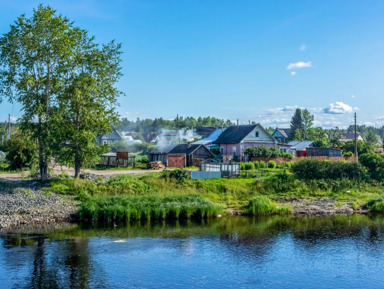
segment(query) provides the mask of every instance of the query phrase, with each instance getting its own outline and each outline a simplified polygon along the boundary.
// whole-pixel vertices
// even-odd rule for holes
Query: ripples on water
[[[355,215],[324,218],[311,218],[275,217],[257,218],[235,217],[196,222],[191,221],[168,223],[134,223],[123,227],[105,228],[87,228],[74,225],[49,230],[39,228],[29,229],[0,236],[0,288],[384,288],[384,218]]]

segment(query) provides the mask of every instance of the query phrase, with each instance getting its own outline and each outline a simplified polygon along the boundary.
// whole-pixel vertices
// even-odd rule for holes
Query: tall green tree
[[[81,36],[81,31],[66,18],[58,14],[51,8],[40,5],[33,13],[32,17],[28,18],[23,14],[10,27],[10,31],[0,38],[0,95],[4,95],[11,102],[19,102],[22,107],[23,115],[20,120],[21,124],[21,130],[31,132],[33,138],[38,140],[39,164],[41,179],[46,180],[48,171],[48,164],[53,154],[57,127],[52,117],[56,112],[58,97],[62,92],[63,82],[68,72],[68,66]]]
[[[81,40],[78,44],[78,48],[71,62],[71,68],[68,74],[67,85],[63,93],[58,99],[59,122],[63,124],[62,142],[65,144],[61,148],[61,157],[65,156],[69,162],[73,159],[75,168],[75,177],[78,177],[82,166],[90,162],[102,152],[102,148],[99,147],[95,141],[97,134],[111,131],[112,124],[118,124],[118,115],[115,109],[117,102],[117,97],[122,93],[114,86],[122,74],[120,73],[121,53],[121,45],[114,42],[104,45],[100,48],[95,44],[93,38],[88,38],[86,31],[81,31],[82,35]]]
[[[307,109],[303,109],[302,111],[301,109],[302,119],[302,126],[304,134],[303,138],[306,140],[308,136],[308,132],[311,127],[312,129],[314,119],[314,115],[310,113]]]
[[[303,128],[303,119],[302,112],[300,108],[297,108],[293,116],[292,117],[290,125],[292,133],[292,139],[296,139],[298,134],[297,130],[302,130]]]
[[[294,115],[292,116],[291,123],[292,139],[297,140],[306,140],[308,136],[309,129],[313,126],[314,117],[307,109],[303,109],[297,108],[295,111]]]

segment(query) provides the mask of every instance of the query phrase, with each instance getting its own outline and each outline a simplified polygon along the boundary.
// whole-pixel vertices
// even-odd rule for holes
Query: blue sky
[[[23,0],[9,1],[0,0],[0,35],[7,32],[11,23],[22,13],[29,15],[39,3],[48,4],[96,37],[96,41],[102,43],[114,39],[123,44],[123,77],[117,86],[127,95],[120,99],[119,113],[128,119],[162,117],[168,119],[174,118],[178,114],[184,116],[212,116],[244,122],[257,121],[266,126],[287,126],[296,106],[310,109],[315,115],[315,124],[325,127],[345,127],[353,122],[353,112],[357,111],[360,124],[384,125],[384,119],[384,28],[384,1],[363,0],[313,1],[276,1],[176,0],[94,1],[90,0],[44,1]],[[0,106],[0,121],[5,120],[9,112],[15,118],[21,115],[20,105],[3,102]]]

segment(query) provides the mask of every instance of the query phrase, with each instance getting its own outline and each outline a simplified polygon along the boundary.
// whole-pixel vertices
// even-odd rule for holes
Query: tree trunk
[[[78,151],[77,149],[75,152],[75,178],[78,178],[80,173],[81,165],[81,163]]]
[[[47,178],[48,168],[48,164],[46,160],[47,159],[44,159],[43,151],[41,141],[39,138],[39,163],[40,175],[40,179],[41,181],[45,181]]]

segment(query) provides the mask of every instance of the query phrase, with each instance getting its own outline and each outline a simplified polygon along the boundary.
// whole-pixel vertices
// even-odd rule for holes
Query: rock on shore
[[[0,189],[0,230],[4,230],[13,227],[30,224],[44,224],[62,222],[69,222],[74,219],[77,211],[78,203],[72,199],[61,195],[42,192],[38,190],[33,189],[19,188],[9,189]]]

